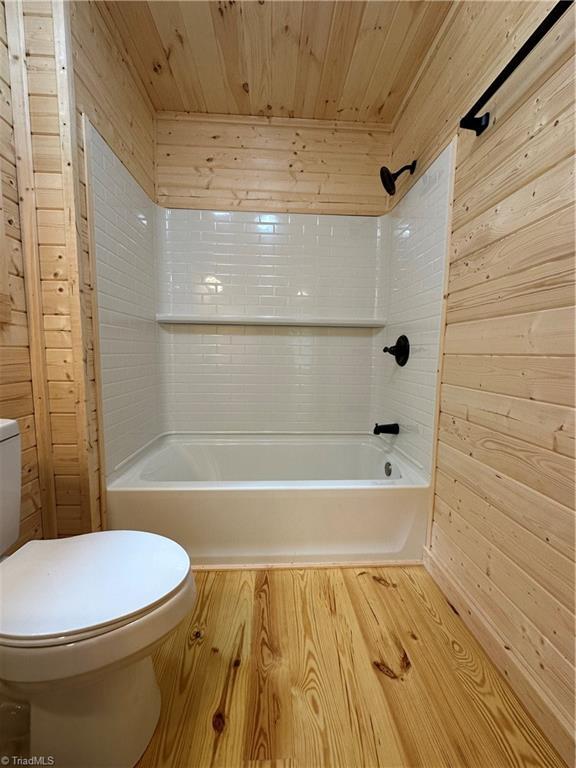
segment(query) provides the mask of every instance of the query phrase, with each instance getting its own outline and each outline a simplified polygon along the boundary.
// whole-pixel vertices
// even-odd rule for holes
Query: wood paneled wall
[[[130,55],[126,52],[106,3],[80,0],[69,4],[72,28],[76,107],[80,113],[86,113],[91,122],[151,198],[154,198],[154,127],[155,113],[141,80],[134,67]]]
[[[34,302],[34,309],[41,314],[37,331],[30,325],[30,333],[42,349],[32,361],[32,376],[36,371],[47,391],[37,406],[37,414],[48,411],[48,420],[41,434],[49,442],[40,467],[52,474],[56,505],[56,534],[62,536],[94,530],[100,526],[99,475],[91,314],[91,287],[81,245],[80,208],[77,179],[80,172],[74,131],[71,45],[64,4],[57,2],[13,2],[8,9],[9,39],[13,79],[13,101],[17,82],[18,106],[16,112],[15,143],[19,159],[17,173],[19,185],[26,193],[21,195],[20,208],[23,224],[23,258],[37,278],[39,293]]]
[[[375,215],[385,212],[387,200],[379,179],[379,168],[390,161],[391,147],[389,130],[376,125],[298,119],[212,116],[159,112],[157,116],[156,175],[156,199],[162,206],[179,208],[324,213]]]
[[[230,117],[157,112],[156,171],[156,201],[168,207],[209,208],[379,215],[395,205],[455,134],[461,117],[547,14],[554,2],[497,3],[464,1],[452,4],[430,50],[393,120],[394,131],[390,136],[387,128],[368,123],[349,124],[329,121]],[[415,175],[401,177],[397,195],[392,199],[384,193],[377,176],[382,164],[399,166],[417,157],[419,166]]]
[[[0,73],[0,101],[2,108],[0,115],[8,127],[12,125],[12,118],[10,94],[10,79],[8,62],[7,43],[3,38],[0,42],[2,46],[2,55],[0,62],[4,65]],[[9,275],[8,258],[0,258],[0,324],[9,324],[11,320],[11,303],[9,287]],[[0,251],[3,255],[8,252],[9,245],[6,239],[6,231],[2,185],[2,180],[0,176]],[[5,15],[3,2],[0,11],[3,19],[1,29],[5,31]],[[11,160],[15,159],[11,154]]]
[[[539,2],[480,2],[460,0],[452,5],[437,36],[393,121],[393,165],[400,167],[416,158],[418,162],[417,172],[412,176],[405,175],[398,181],[398,192],[391,202],[391,207],[397,204],[456,133],[460,120],[548,13],[555,4],[554,0]],[[539,54],[536,52],[529,67],[533,68]]]
[[[569,765],[573,765],[575,544],[574,294],[574,68],[573,43],[574,17],[572,10],[559,21],[536,53],[492,100],[493,125],[478,139],[470,132],[461,132],[458,147],[447,302],[447,322],[443,366],[435,500],[429,568]]]
[[[35,419],[35,394],[31,362],[30,322],[27,304],[29,283],[34,277],[25,273],[16,165],[11,79],[4,2],[0,6],[0,142],[2,221],[0,229],[2,260],[7,267],[10,304],[10,316],[7,323],[0,323],[0,418],[18,419],[22,441],[22,492],[20,536],[17,547],[33,538],[40,538],[52,530],[55,507],[54,494],[47,487],[41,488],[39,470],[37,428],[42,422]]]
[[[164,112],[157,113],[156,142],[154,138],[154,110],[129,52],[125,50],[111,10],[103,3],[81,2],[71,3],[78,109],[83,110],[146,191],[161,204],[169,207],[287,211],[379,215],[395,204],[455,133],[460,117],[550,9],[552,2],[503,3],[459,2],[450,7],[437,37],[395,117],[393,139],[383,127],[372,124],[257,117],[212,116]],[[392,161],[397,166],[416,156],[420,162],[415,177],[403,177],[396,198],[385,196],[378,179],[379,167]],[[155,143],[156,171],[152,164]]]
[[[0,33],[0,149],[2,180],[1,211],[8,258],[8,288],[11,305],[9,323],[0,324],[0,417],[19,419],[23,437],[23,526],[19,544],[34,536],[70,535],[101,528],[105,497],[100,491],[100,474],[96,383],[98,362],[95,356],[96,334],[82,136],[77,127],[82,110],[86,113],[148,193],[154,196],[154,113],[138,78],[134,77],[103,4],[83,3],[68,5],[59,0],[13,1],[9,6],[10,36],[6,30],[3,4]],[[71,9],[74,28],[73,37],[68,13]],[[18,121],[13,125],[12,104]]]

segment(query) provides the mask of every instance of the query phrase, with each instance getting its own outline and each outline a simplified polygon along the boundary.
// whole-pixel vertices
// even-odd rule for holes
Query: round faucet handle
[[[393,346],[387,346],[383,348],[383,352],[393,355],[398,365],[402,367],[407,363],[410,353],[410,344],[408,338],[404,335],[400,335]]]

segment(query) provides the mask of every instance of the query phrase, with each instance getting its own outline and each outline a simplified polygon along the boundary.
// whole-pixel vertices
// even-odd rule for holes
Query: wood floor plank
[[[256,574],[253,625],[253,650],[251,664],[251,687],[248,705],[248,723],[246,733],[245,756],[250,766],[270,765],[289,757],[293,751],[293,720],[287,635],[283,630],[286,608],[293,608],[291,590],[287,595],[285,587],[290,587],[290,580],[280,571],[260,571]]]
[[[447,664],[443,678],[445,689],[464,706],[459,715],[470,727],[468,738],[477,733],[476,726],[482,723],[487,729],[487,734],[479,745],[485,752],[479,767],[489,765],[493,768],[523,768],[527,765],[562,766],[563,762],[548,743],[543,739],[537,727],[526,714],[511,688],[487,658],[482,649],[460,619],[447,606],[444,596],[424,568],[404,568],[399,575],[399,582],[410,596],[405,603],[406,610],[423,632],[423,641],[427,655],[434,651],[435,658]],[[488,757],[489,752],[495,754],[494,761]],[[467,718],[466,709],[471,714]]]
[[[164,703],[162,717],[150,746],[138,765],[142,768],[217,766],[240,765],[244,736],[246,682],[250,652],[252,609],[255,573],[248,571],[208,572],[197,577],[198,595],[196,607],[189,621],[183,623],[171,641],[168,649],[162,647],[156,660],[160,667]],[[165,677],[172,678],[167,684]]]
[[[350,746],[348,758],[342,765],[383,766],[402,765],[408,762],[399,737],[395,713],[382,693],[377,674],[340,570],[306,571],[307,583],[307,594],[315,620],[315,638],[317,646],[322,649],[322,660],[325,664],[325,675],[332,675],[335,692],[339,690],[342,706],[339,715],[339,728]],[[328,766],[332,764],[330,756],[326,755],[324,765]],[[398,662],[402,671],[402,656]],[[299,756],[300,761],[304,762],[304,756]]]
[[[319,605],[315,605],[309,594],[310,578],[306,571],[275,571],[268,574],[272,594],[278,610],[269,634],[276,637],[282,631],[282,641],[277,650],[288,665],[288,678],[285,683],[290,695],[289,705],[273,679],[266,680],[266,685],[270,691],[269,695],[276,703],[280,726],[279,732],[273,735],[267,734],[265,740],[271,746],[274,742],[279,754],[270,757],[284,757],[289,750],[299,761],[305,756],[303,764],[311,767],[324,765],[326,757],[330,756],[334,765],[346,765],[347,757],[346,743],[340,726],[341,692],[335,684],[329,667],[333,659],[333,647],[325,654],[317,634],[319,617],[322,613]],[[292,722],[291,727],[285,728],[286,719],[281,710],[288,706]],[[264,672],[263,664],[260,673]]]
[[[416,630],[404,621],[399,624],[394,618],[394,605],[398,584],[394,571],[378,572],[372,570],[350,569],[344,572],[344,580],[349,591],[367,646],[371,653],[372,665],[377,674],[383,694],[396,715],[395,720],[406,755],[406,765],[415,766],[419,765],[450,766],[469,764],[467,757],[462,753],[449,722],[445,720],[435,701],[435,691],[427,688],[420,664],[413,664],[416,653],[415,644],[421,642]],[[418,729],[414,729],[414,723],[418,723]]]
[[[214,574],[207,572],[199,572],[195,577],[198,594],[195,610],[190,619],[183,622],[178,629],[157,651],[154,662],[162,697],[162,710],[160,720],[153,739],[139,764],[143,768],[166,765],[174,750],[174,741],[180,738],[180,731],[185,730],[187,719],[187,710],[190,698],[186,690],[188,682],[197,665],[198,654],[197,649],[205,643],[200,627],[205,626],[207,611],[212,608],[210,583],[214,581]]]
[[[277,571],[271,577],[277,582],[283,582],[286,601],[283,631],[287,641],[293,721],[293,754],[299,764],[309,766],[325,766],[346,768],[357,765],[387,766],[404,764],[391,715],[385,701],[380,697],[376,678],[363,646],[362,637],[348,597],[336,570],[326,569],[317,571]]]
[[[210,650],[205,661],[203,686],[196,693],[199,703],[194,728],[188,731],[190,737],[188,745],[186,765],[212,766],[226,768],[235,764],[244,747],[246,722],[248,713],[246,702],[248,697],[249,665],[252,647],[252,621],[255,573],[248,571],[232,571],[218,573],[221,586],[221,596],[218,614],[212,625]]]
[[[155,662],[163,699],[162,716],[152,741],[137,768],[488,768],[559,768],[563,765],[508,686],[422,567],[200,572],[197,576],[198,598],[193,613],[156,653]]]
[[[497,671],[485,661],[483,652],[461,629],[461,622],[451,612],[441,594],[432,586],[426,573],[420,581],[421,568],[392,569],[384,568],[378,571],[363,573],[360,586],[375,615],[385,615],[399,645],[404,647],[413,680],[417,680],[416,690],[404,701],[412,713],[407,722],[411,725],[416,721],[431,726],[429,736],[424,741],[420,729],[413,739],[415,748],[425,750],[411,765],[458,766],[502,768],[524,765],[524,755],[519,754],[518,747],[525,742],[525,736],[512,730],[501,744],[499,738],[508,721],[501,717],[502,705],[509,706],[500,689],[502,685],[509,690]],[[430,696],[417,716],[415,707],[422,696]],[[441,754],[434,757],[431,748],[435,743]],[[403,683],[410,676],[405,673]],[[512,701],[512,710],[518,704]],[[398,696],[405,696],[405,689]]]

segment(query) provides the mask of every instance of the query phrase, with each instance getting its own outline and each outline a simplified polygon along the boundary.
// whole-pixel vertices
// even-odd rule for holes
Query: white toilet
[[[156,647],[184,618],[194,606],[196,591],[188,555],[182,547],[165,537],[138,531],[105,531],[56,540],[31,541],[0,562],[0,693],[15,700],[29,702],[31,717],[31,756],[52,757],[57,768],[127,768],[135,764],[150,741],[160,714],[160,694],[150,656]],[[0,420],[0,556],[17,540],[19,529],[20,489],[20,440],[17,421]]]

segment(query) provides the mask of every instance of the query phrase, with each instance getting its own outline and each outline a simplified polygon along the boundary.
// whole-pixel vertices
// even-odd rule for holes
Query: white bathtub
[[[108,485],[108,520],[110,528],[152,531],[171,537],[185,547],[196,565],[212,566],[294,564],[413,562],[421,560],[431,502],[429,482],[417,468],[391,448],[394,440],[362,435],[212,435],[188,434],[160,437],[113,476]]]

